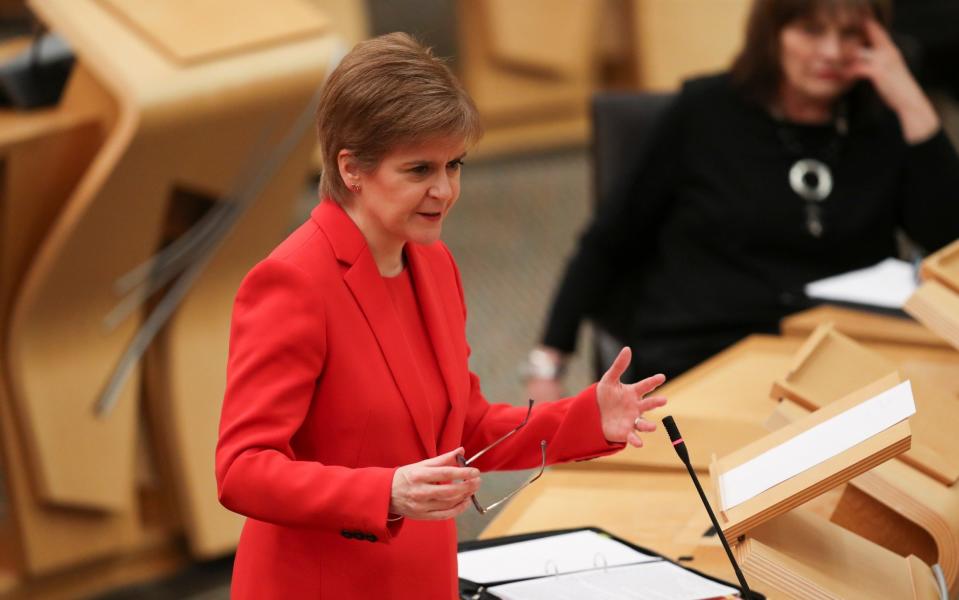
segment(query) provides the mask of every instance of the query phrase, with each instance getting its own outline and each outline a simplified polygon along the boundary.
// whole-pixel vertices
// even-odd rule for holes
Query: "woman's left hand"
[[[867,45],[860,49],[858,55],[849,67],[848,73],[852,78],[869,79],[884,103],[898,115],[905,140],[911,144],[921,142],[935,133],[940,128],[940,122],[935,110],[916,80],[912,76],[901,53],[885,29],[873,18],[865,20],[864,29]]]
[[[644,397],[663,383],[666,379],[664,375],[657,374],[632,384],[624,384],[619,380],[629,365],[631,358],[631,349],[625,346],[598,383],[596,390],[604,436],[609,442],[618,443],[627,442],[636,447],[642,447],[643,442],[639,435],[640,432],[653,432],[656,428],[655,424],[642,418],[643,413],[665,405],[667,401],[665,397]]]

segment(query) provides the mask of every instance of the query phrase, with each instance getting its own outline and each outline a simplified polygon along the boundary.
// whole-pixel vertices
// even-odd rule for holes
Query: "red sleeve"
[[[222,409],[216,456],[216,476],[220,501],[226,508],[249,517],[285,526],[356,530],[374,534],[383,542],[397,533],[402,520],[386,525],[394,468],[352,468],[324,465],[316,461],[297,460],[290,443],[313,403],[315,382],[322,373],[326,352],[324,307],[315,282],[296,266],[269,258],[255,267],[245,278],[236,297],[232,319],[226,391]]]
[[[540,440],[547,441],[547,463],[552,464],[589,459],[614,453],[624,449],[625,443],[608,443],[603,434],[594,384],[573,397],[535,405],[528,423],[518,432],[476,461],[475,466],[483,471],[535,468],[541,463]],[[514,428],[521,422],[528,408],[501,404],[490,404],[482,394],[478,376],[470,371],[470,384],[469,401],[463,435],[463,444],[468,458]],[[465,322],[466,308],[459,272],[452,257],[446,250],[454,270]]]

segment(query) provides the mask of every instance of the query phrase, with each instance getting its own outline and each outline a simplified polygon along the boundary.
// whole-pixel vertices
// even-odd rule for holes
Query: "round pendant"
[[[833,181],[830,169],[826,164],[815,159],[802,159],[794,163],[789,172],[789,183],[794,192],[806,201],[820,202],[828,198],[833,188]]]

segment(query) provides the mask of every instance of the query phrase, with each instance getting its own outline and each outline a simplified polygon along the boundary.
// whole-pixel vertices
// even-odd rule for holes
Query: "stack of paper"
[[[902,309],[906,301],[916,289],[916,272],[913,264],[897,259],[889,258],[873,266],[845,273],[809,283],[805,287],[806,294],[811,298],[892,309]]]
[[[725,597],[738,593],[737,589],[676,565],[661,557],[645,553],[598,531],[584,530],[548,535],[514,543],[507,540],[485,548],[461,551],[458,556],[460,578],[484,586],[490,593],[503,600],[593,600],[698,600]]]
[[[658,557],[642,553],[605,535],[589,530],[582,530],[559,535],[548,536],[519,542],[460,552],[458,556],[459,577],[478,583],[508,581],[588,570],[604,565],[608,567],[658,560]]]
[[[489,588],[490,592],[504,600],[701,600],[727,597],[739,593],[737,589],[711,580],[664,560],[658,561],[517,582]]]

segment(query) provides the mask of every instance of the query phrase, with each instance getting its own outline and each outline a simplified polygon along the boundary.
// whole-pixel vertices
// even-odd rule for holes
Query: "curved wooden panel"
[[[226,192],[249,162],[250,148],[261,131],[303,110],[322,77],[332,47],[330,38],[315,37],[225,59],[182,68],[170,63],[126,23],[117,19],[97,1],[35,0],[34,7],[51,26],[70,40],[80,60],[96,73],[119,105],[117,123],[39,250],[14,303],[8,357],[15,400],[36,471],[40,496],[56,504],[104,510],[128,510],[133,499],[135,446],[141,381],[138,369],[124,381],[115,409],[96,416],[93,410],[118,361],[142,322],[143,312],[132,315],[112,330],[103,321],[119,300],[113,289],[117,279],[152,256],[160,247],[170,192],[178,184],[219,180],[224,185],[210,189]]]

